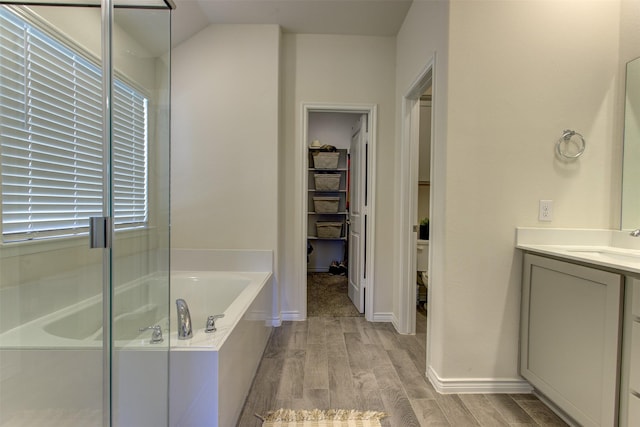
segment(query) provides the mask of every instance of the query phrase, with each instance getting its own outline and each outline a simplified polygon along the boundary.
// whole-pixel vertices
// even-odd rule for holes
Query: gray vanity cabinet
[[[627,427],[640,426],[640,279],[628,275],[626,279],[625,298],[625,303],[623,351],[621,374],[620,415],[620,426]]]
[[[623,278],[620,274],[526,253],[524,259],[523,286],[521,321],[520,365],[521,375],[525,378],[558,409],[585,427],[598,426],[617,426],[618,410],[618,373],[621,337],[621,319]]]

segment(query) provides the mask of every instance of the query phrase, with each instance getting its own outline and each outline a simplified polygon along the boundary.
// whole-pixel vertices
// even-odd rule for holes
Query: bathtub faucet
[[[161,343],[164,341],[162,333],[162,330],[160,325],[155,325],[146,327],[138,329],[141,333],[148,330],[152,330],[152,336],[150,342],[152,344]]]
[[[177,299],[176,302],[177,309],[178,335],[178,340],[184,340],[189,339],[193,336],[192,331],[191,319],[189,309],[187,304],[184,299]]]
[[[224,314],[220,314],[216,315],[208,316],[204,332],[206,333],[210,333],[218,331],[215,325],[215,320],[224,317]]]

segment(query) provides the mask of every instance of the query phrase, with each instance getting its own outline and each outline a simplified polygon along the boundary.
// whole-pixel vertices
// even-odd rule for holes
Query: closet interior
[[[340,285],[341,293],[343,288],[346,296],[349,264],[349,220],[350,184],[356,175],[350,166],[350,149],[354,131],[362,114],[338,112],[310,112],[308,119],[307,146],[308,164],[307,175],[307,283],[322,281],[324,287]],[[319,301],[309,299],[308,304],[323,304],[322,298],[315,298]],[[344,280],[335,277],[342,276]]]

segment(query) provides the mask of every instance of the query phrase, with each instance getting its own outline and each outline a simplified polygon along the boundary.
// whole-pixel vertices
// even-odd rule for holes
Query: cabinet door
[[[614,426],[617,419],[617,378],[620,335],[620,317],[622,277],[616,274],[530,254],[525,254],[522,303],[521,340],[521,374],[537,389],[561,409],[583,426]]]

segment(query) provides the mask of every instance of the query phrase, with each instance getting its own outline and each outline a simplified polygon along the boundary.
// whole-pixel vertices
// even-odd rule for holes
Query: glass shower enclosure
[[[168,426],[169,328],[169,178],[170,32],[172,3],[168,0],[0,1],[0,426]]]

